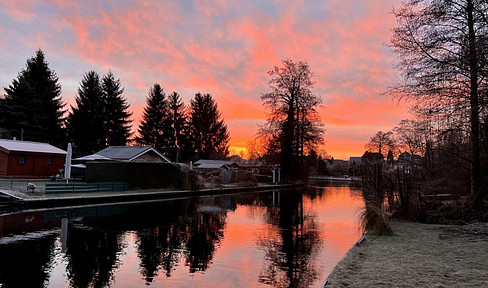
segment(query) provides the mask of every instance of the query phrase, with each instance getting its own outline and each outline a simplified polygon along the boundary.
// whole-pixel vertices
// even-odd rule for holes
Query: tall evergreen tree
[[[180,152],[183,148],[185,150],[189,147],[188,136],[188,128],[187,121],[185,113],[185,107],[183,102],[179,94],[174,92],[168,96],[169,124],[166,128],[168,128],[169,146],[170,157],[178,162],[180,157]]]
[[[112,72],[110,70],[102,79],[101,87],[103,92],[103,96],[105,109],[105,122],[106,144],[109,146],[125,146],[131,134],[131,123],[130,116],[133,114],[128,111],[130,106],[127,101],[123,96],[124,89],[121,85],[120,79],[116,80]]]
[[[230,137],[226,125],[223,120],[220,120],[221,115],[218,109],[217,104],[210,94],[205,94],[197,93],[191,101],[190,106],[189,118],[190,136],[191,143],[198,155],[200,159],[225,159],[229,153],[229,143]]]
[[[164,90],[157,82],[150,90],[147,98],[146,99],[147,103],[144,109],[142,120],[139,126],[138,131],[139,136],[136,139],[136,143],[144,145],[151,145],[164,153],[168,145],[168,140],[165,136],[164,126],[167,125],[169,115],[168,104]]]
[[[3,132],[3,136],[21,138],[34,141],[47,142],[59,146],[65,143],[65,132],[63,126],[64,103],[61,98],[61,88],[56,73],[49,68],[45,58],[44,54],[41,50],[37,50],[35,56],[27,60],[26,67],[18,74],[17,79],[13,80],[11,85],[3,90],[6,90],[5,98],[1,100],[2,112],[0,116],[0,127]]]
[[[68,133],[70,140],[74,142],[76,147],[76,154],[83,155],[92,154],[106,147],[106,139],[107,137],[104,120],[105,106],[104,94],[101,87],[99,75],[94,71],[90,71],[84,75],[78,90],[78,94],[75,99],[76,103],[76,107],[71,106],[71,112],[68,117],[67,122]]]

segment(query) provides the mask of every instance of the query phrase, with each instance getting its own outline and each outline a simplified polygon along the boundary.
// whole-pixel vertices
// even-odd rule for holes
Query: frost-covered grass
[[[367,235],[366,240],[359,245],[352,248],[347,255],[334,269],[328,279],[327,288],[332,287],[488,287],[488,267],[486,263],[486,255],[488,255],[488,232],[474,231],[471,226],[456,226],[434,225],[404,222],[392,222],[394,236],[379,236]],[[486,230],[486,225],[477,225]]]

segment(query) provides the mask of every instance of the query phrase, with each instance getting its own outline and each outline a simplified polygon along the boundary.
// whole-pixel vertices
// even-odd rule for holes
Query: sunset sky
[[[265,121],[265,112],[259,96],[269,91],[267,72],[284,58],[307,61],[315,75],[315,93],[324,98],[324,107],[319,111],[326,128],[325,142],[321,149],[336,158],[346,159],[350,156],[361,156],[366,142],[378,131],[391,130],[400,120],[408,117],[406,105],[381,94],[397,79],[392,64],[395,59],[387,47],[395,20],[391,12],[394,7],[399,6],[399,0],[311,0],[268,1],[256,0],[239,1],[225,0],[207,1],[189,0],[139,1],[117,0],[110,1],[30,0],[0,0],[0,84],[2,88],[8,86],[38,48],[43,50],[50,65],[59,77],[64,101],[69,105],[73,104],[77,89],[84,73],[93,69],[103,76],[110,69],[122,83],[133,113],[134,127],[137,127],[149,89],[155,83],[162,85],[167,93],[178,91],[187,105],[196,92],[209,93],[214,96],[231,135],[231,151],[236,153],[245,148],[247,141],[254,137],[259,125]]]

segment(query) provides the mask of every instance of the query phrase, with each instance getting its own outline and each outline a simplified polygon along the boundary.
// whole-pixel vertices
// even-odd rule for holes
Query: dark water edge
[[[139,203],[18,212],[0,216],[0,287],[139,287],[147,285],[155,287],[201,287],[222,286],[245,287],[315,287],[322,282],[338,260],[358,237],[353,215],[361,203],[360,191],[344,186],[340,187],[321,187],[189,198]]]

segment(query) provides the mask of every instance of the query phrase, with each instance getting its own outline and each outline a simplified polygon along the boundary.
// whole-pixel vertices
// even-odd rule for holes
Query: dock
[[[277,185],[267,184],[263,184],[256,186],[247,187],[237,186],[225,186],[220,188],[193,190],[179,190],[163,189],[141,190],[135,190],[119,192],[76,193],[54,194],[46,194],[42,192],[27,192],[15,190],[3,189],[0,188],[0,197],[4,200],[1,202],[4,207],[8,206],[14,209],[33,209],[87,205],[102,204],[109,204],[141,201],[169,199],[226,194],[233,194],[246,192],[269,191],[280,189],[288,189],[305,186],[304,182],[295,184],[281,184]]]

